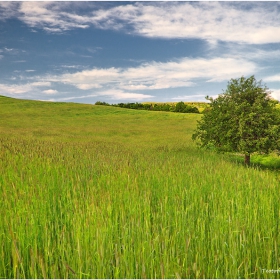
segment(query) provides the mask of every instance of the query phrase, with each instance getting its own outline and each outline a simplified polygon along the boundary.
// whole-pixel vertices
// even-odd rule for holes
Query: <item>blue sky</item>
[[[253,75],[270,89],[274,98],[280,100],[280,2],[274,2],[138,2],[107,2],[103,1],[79,2],[18,2],[0,1],[0,95],[26,99],[88,103],[103,101],[111,103],[130,102],[205,101],[206,94],[215,97],[225,90],[230,79]]]

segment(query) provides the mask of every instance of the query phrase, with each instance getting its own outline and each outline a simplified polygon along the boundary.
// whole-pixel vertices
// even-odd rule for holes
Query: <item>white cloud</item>
[[[234,3],[218,2],[157,2],[153,3],[137,3],[133,5],[125,5],[112,8],[108,10],[99,10],[93,13],[92,22],[101,28],[108,29],[122,29],[148,37],[173,38],[199,38],[204,39],[211,43],[215,44],[217,40],[236,42],[252,43],[256,44],[280,42],[280,14],[277,8],[279,3],[256,3],[252,2],[245,4],[241,2]]]
[[[94,90],[94,94],[100,96],[110,96],[114,99],[132,99],[139,100],[154,97],[146,92],[150,90],[174,88],[195,86],[199,82],[219,82],[229,80],[232,78],[251,75],[258,69],[255,63],[239,58],[228,58],[219,57],[209,59],[201,58],[183,58],[163,63],[157,62],[143,63],[136,67],[122,68],[99,68],[58,75],[50,75],[27,78],[31,82],[20,85],[0,85],[0,92],[9,94],[32,93],[40,94],[38,87],[53,87],[43,91],[44,94],[59,94],[56,88],[57,85],[63,86],[73,86],[80,90],[85,91]],[[142,92],[144,89],[146,94]]]
[[[9,18],[18,16],[18,11],[19,3],[15,2],[7,1],[0,1],[0,20],[4,20]]]
[[[92,95],[77,96],[62,98],[56,99],[59,101],[66,101],[78,99],[82,99],[91,97],[95,97],[96,95],[94,94],[90,94]]]
[[[266,81],[273,82],[280,82],[280,74],[276,74],[276,75],[269,76],[263,79]]]
[[[214,50],[209,49],[208,56],[212,56],[218,52],[220,56],[229,56],[233,58],[246,59],[246,60],[257,61],[260,63],[270,64],[272,62],[280,61],[280,51],[277,47],[277,44],[274,49],[269,48],[265,47],[261,47],[256,45],[255,46],[243,44],[231,43],[225,43],[222,45],[220,45]]]
[[[134,100],[139,100],[137,101],[143,100],[146,98],[150,98],[154,96],[149,95],[134,93],[130,93],[124,92],[117,90],[111,90],[109,91],[105,91],[101,93],[103,94],[93,94],[78,96],[74,96],[62,98],[54,98],[42,101],[67,101],[80,99],[84,99],[94,97],[102,96],[106,96],[113,100],[129,99]]]
[[[103,87],[98,84],[91,83],[85,84],[79,84],[81,83],[75,85],[75,86],[80,89],[85,90],[87,90],[95,88],[99,88]]]
[[[201,101],[206,102],[205,98],[207,94],[196,94],[198,95],[193,95],[177,96],[170,99],[175,100],[190,101],[203,100]]]
[[[0,92],[4,94],[13,95],[17,95],[26,93],[31,91],[32,90],[32,86],[30,84],[16,85],[17,84],[10,85],[4,84],[0,84]]]
[[[39,2],[1,3],[0,7],[2,8],[0,14],[4,18],[13,17],[17,17],[28,25],[33,28],[41,28],[48,32],[61,32],[76,28],[87,28],[92,25],[98,28],[118,30],[132,34],[136,34],[147,37],[156,38],[197,38],[205,40],[214,48],[219,40],[231,42],[240,42],[252,44],[260,44],[280,42],[280,11],[278,2],[187,2],[138,2],[131,4],[126,4],[104,9],[97,9],[98,6],[94,3],[50,2]],[[77,6],[87,8],[81,9],[76,9]]]
[[[50,90],[45,90],[42,92],[48,95],[52,95],[58,93],[58,91],[57,90],[49,89]]]
[[[41,28],[49,32],[60,32],[68,30],[75,28],[85,28],[90,27],[86,24],[83,23],[87,21],[83,16],[67,13],[62,10],[70,4],[66,2],[61,3],[57,2],[22,2],[19,9],[20,14],[19,18],[27,24],[32,27]]]
[[[62,68],[69,68],[74,69],[79,68],[82,66],[76,65],[61,65]]]
[[[11,48],[11,49],[5,47],[4,50],[8,52],[10,52],[14,50],[14,49]]]
[[[19,84],[0,84],[0,92],[4,94],[11,95],[18,95],[35,92],[37,91],[37,87],[44,87],[49,86],[52,84],[49,82],[38,81],[38,82],[29,83]],[[11,79],[14,80],[16,79]]]
[[[52,78],[50,78],[54,80],[53,81],[61,82],[73,85],[80,89],[86,90],[94,88],[98,88],[102,87],[102,84],[106,84],[110,82],[114,82],[114,79],[118,77],[118,70],[115,68],[109,68],[107,69],[101,69],[83,70],[85,71],[78,72],[71,74],[63,74],[63,75]]]
[[[271,89],[271,96],[275,99],[280,101],[280,89]]]
[[[51,86],[51,83],[49,82],[43,81],[40,81],[36,82],[30,83],[31,86],[39,87],[43,86],[41,87],[46,87]]]
[[[128,91],[162,89],[180,87],[186,87],[193,86],[197,79],[205,79],[209,82],[225,81],[235,77],[252,74],[256,71],[257,67],[254,63],[243,59],[225,58],[216,58],[208,59],[198,58],[194,59],[188,58],[184,58],[179,60],[164,63],[154,62],[142,64],[138,67],[122,68],[115,68],[99,69],[85,70],[70,74],[64,74],[59,76],[45,77],[44,79],[54,82],[61,82],[66,84],[70,84],[82,90],[97,89],[104,87],[110,87]]]
[[[116,100],[127,99],[142,100],[146,98],[151,98],[155,96],[150,95],[137,93],[129,92],[125,92],[121,90],[116,90],[112,89],[112,90],[105,91],[98,95],[104,96],[108,96],[112,99],[118,99]]]

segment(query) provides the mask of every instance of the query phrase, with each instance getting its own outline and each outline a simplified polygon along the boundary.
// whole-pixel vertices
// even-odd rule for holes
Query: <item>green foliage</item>
[[[187,113],[199,113],[198,107],[187,105],[182,101],[175,104],[159,103],[131,103],[124,103],[112,104],[111,106],[119,107],[124,108],[140,110],[161,111]],[[103,102],[98,101],[94,104],[97,105],[103,105],[110,106],[110,104]]]
[[[99,105],[110,106],[110,104],[105,102],[98,101],[94,103],[96,104],[94,105]]]
[[[174,112],[187,113],[199,113],[199,111],[197,107],[192,107],[194,106],[187,105],[182,101],[180,102],[179,102],[175,105]]]
[[[184,112],[184,110],[186,107],[185,103],[182,101],[180,102],[178,102],[175,107],[175,112]]]
[[[225,151],[229,151],[240,152],[249,155],[255,152],[262,153],[268,153],[275,150],[280,150],[280,124],[279,111],[276,107],[276,102],[270,98],[268,89],[259,82],[256,81],[254,75],[247,79],[244,77],[237,79],[232,79],[228,84],[227,90],[216,99],[206,97],[210,102],[210,108],[205,110],[202,118],[198,123],[197,130],[193,135],[193,139],[199,139],[202,147],[210,144],[220,150]]]

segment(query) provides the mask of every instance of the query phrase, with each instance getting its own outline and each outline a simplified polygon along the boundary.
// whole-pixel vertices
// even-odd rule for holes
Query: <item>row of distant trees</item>
[[[110,104],[105,102],[97,101],[94,105],[99,105],[112,106],[124,108],[133,109],[143,110],[160,111],[178,112],[183,113],[199,113],[199,111],[197,107],[188,105],[186,104],[182,101],[175,104],[160,103],[160,104],[154,103],[156,104],[140,103],[126,103]]]

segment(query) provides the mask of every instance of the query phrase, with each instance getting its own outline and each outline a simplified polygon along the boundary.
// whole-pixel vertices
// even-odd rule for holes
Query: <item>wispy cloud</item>
[[[79,99],[83,99],[92,97],[96,97],[96,95],[94,94],[89,94],[91,95],[75,96],[68,97],[62,98],[53,98],[45,100],[43,101],[67,101]]]
[[[20,54],[18,53],[22,53],[26,52],[23,50],[21,50],[13,48],[4,47],[3,49],[0,49],[0,54],[1,52],[0,58],[5,57],[12,55],[14,56]],[[1,16],[0,14],[0,18],[1,20]]]
[[[275,2],[266,3],[262,3],[222,2],[162,2],[150,3],[137,3],[133,5],[118,6],[109,10],[100,10],[93,13],[92,21],[96,23],[100,28],[125,30],[130,27],[126,32],[132,32],[140,35],[149,37],[172,38],[198,38],[208,40],[211,44],[215,44],[217,40],[235,42],[240,42],[258,44],[280,42],[280,20],[279,3]]]
[[[140,101],[145,99],[154,97],[155,96],[144,94],[142,94],[130,92],[124,92],[120,90],[108,90],[110,91],[105,91],[100,94],[91,94],[79,96],[74,96],[62,98],[57,98],[45,99],[43,100],[50,101],[68,101],[82,99],[87,99],[93,97],[108,97],[113,100],[121,100],[123,99],[136,100]]]
[[[58,91],[57,90],[49,89],[48,90],[44,90],[43,93],[49,95],[53,95],[58,93]]]
[[[78,72],[71,74],[65,74],[57,76],[50,77],[51,80],[57,82],[61,82],[73,85],[78,88],[81,89],[85,90],[103,87],[101,86],[110,82],[114,82],[114,79],[118,77],[118,70],[114,68],[110,68],[108,69],[100,69],[86,70],[79,72]]]
[[[19,7],[20,3],[16,2],[6,1],[1,1],[0,4],[0,20],[6,20],[6,19],[19,16]]]
[[[78,65],[62,65],[59,67],[72,69],[84,68],[84,66]]]
[[[124,90],[145,90],[160,89],[180,87],[187,87],[193,85],[197,79],[204,79],[209,82],[223,81],[231,78],[254,73],[257,67],[254,63],[245,60],[228,58],[218,58],[206,59],[200,58],[194,59],[188,58],[184,58],[176,61],[172,61],[164,63],[157,62],[145,63],[137,67],[125,68],[116,68],[98,69],[86,70],[70,74],[65,74],[47,78],[54,82],[61,82],[70,84],[82,90],[95,89],[109,86]]]
[[[23,94],[32,91],[33,88],[32,85],[28,84],[10,84],[12,85],[4,84],[0,84],[0,92],[4,94],[11,95],[13,96]]]
[[[116,99],[118,100],[125,99],[142,100],[147,99],[145,98],[150,98],[154,97],[153,95],[149,95],[140,93],[129,92],[121,91],[123,90],[109,89],[111,90],[104,91],[100,94],[98,95],[103,96],[108,96],[112,99]]]
[[[37,82],[29,83],[29,85],[31,85],[33,87],[47,87],[51,86],[51,83],[49,82],[43,81],[39,81]]]
[[[178,96],[171,98],[171,100],[178,101],[178,100],[187,101],[191,101],[202,100],[204,99],[206,95],[204,94],[197,94],[195,95],[190,95]]]
[[[0,5],[0,13],[3,19],[15,16],[33,28],[41,28],[48,32],[62,32],[76,28],[87,28],[93,25],[98,28],[117,30],[132,34],[154,38],[197,38],[207,40],[213,47],[218,41],[239,42],[253,44],[260,44],[280,42],[280,11],[278,2],[165,2],[138,2],[131,4],[124,4],[104,9],[97,9],[97,5],[94,3],[87,4],[87,9],[71,11],[71,5],[78,5],[77,3],[67,2],[37,2],[15,2],[10,3],[2,2]]]
[[[25,79],[33,81],[21,86],[17,85],[2,87],[3,90],[13,94],[27,92],[35,88],[44,86],[49,87],[61,84],[75,87],[80,90],[87,91],[92,90],[97,96],[110,96],[116,99],[126,98],[137,99],[141,99],[154,96],[146,93],[149,90],[187,87],[194,86],[197,82],[202,80],[209,83],[225,81],[235,77],[251,75],[256,71],[257,67],[255,63],[243,59],[218,57],[209,59],[201,58],[184,58],[164,63],[158,62],[143,63],[136,67],[120,68],[98,68],[57,75],[33,76]],[[44,94],[55,94],[57,91],[50,88],[43,91]],[[145,90],[145,94],[141,92]]]
[[[50,87],[51,85],[51,83],[47,81],[38,81],[36,82],[27,82],[20,84],[0,84],[0,92],[4,94],[15,96],[27,93],[31,93],[35,91],[36,92],[38,88],[43,87]],[[11,79],[14,80],[16,79]]]
[[[11,52],[15,49],[12,48],[10,49],[5,47],[4,50],[8,52]]]
[[[271,95],[274,99],[279,100],[280,100],[280,89],[271,89],[271,93],[272,91]]]
[[[265,81],[272,82],[280,82],[280,73],[275,75],[274,75],[266,77],[267,78],[264,78]]]
[[[89,24],[85,24],[86,20],[81,16],[69,13],[62,11],[70,4],[66,2],[61,3],[59,2],[22,2],[19,8],[19,12],[20,14],[19,19],[20,19],[30,26],[34,28],[41,28],[49,32],[60,32],[76,28],[87,28]]]

